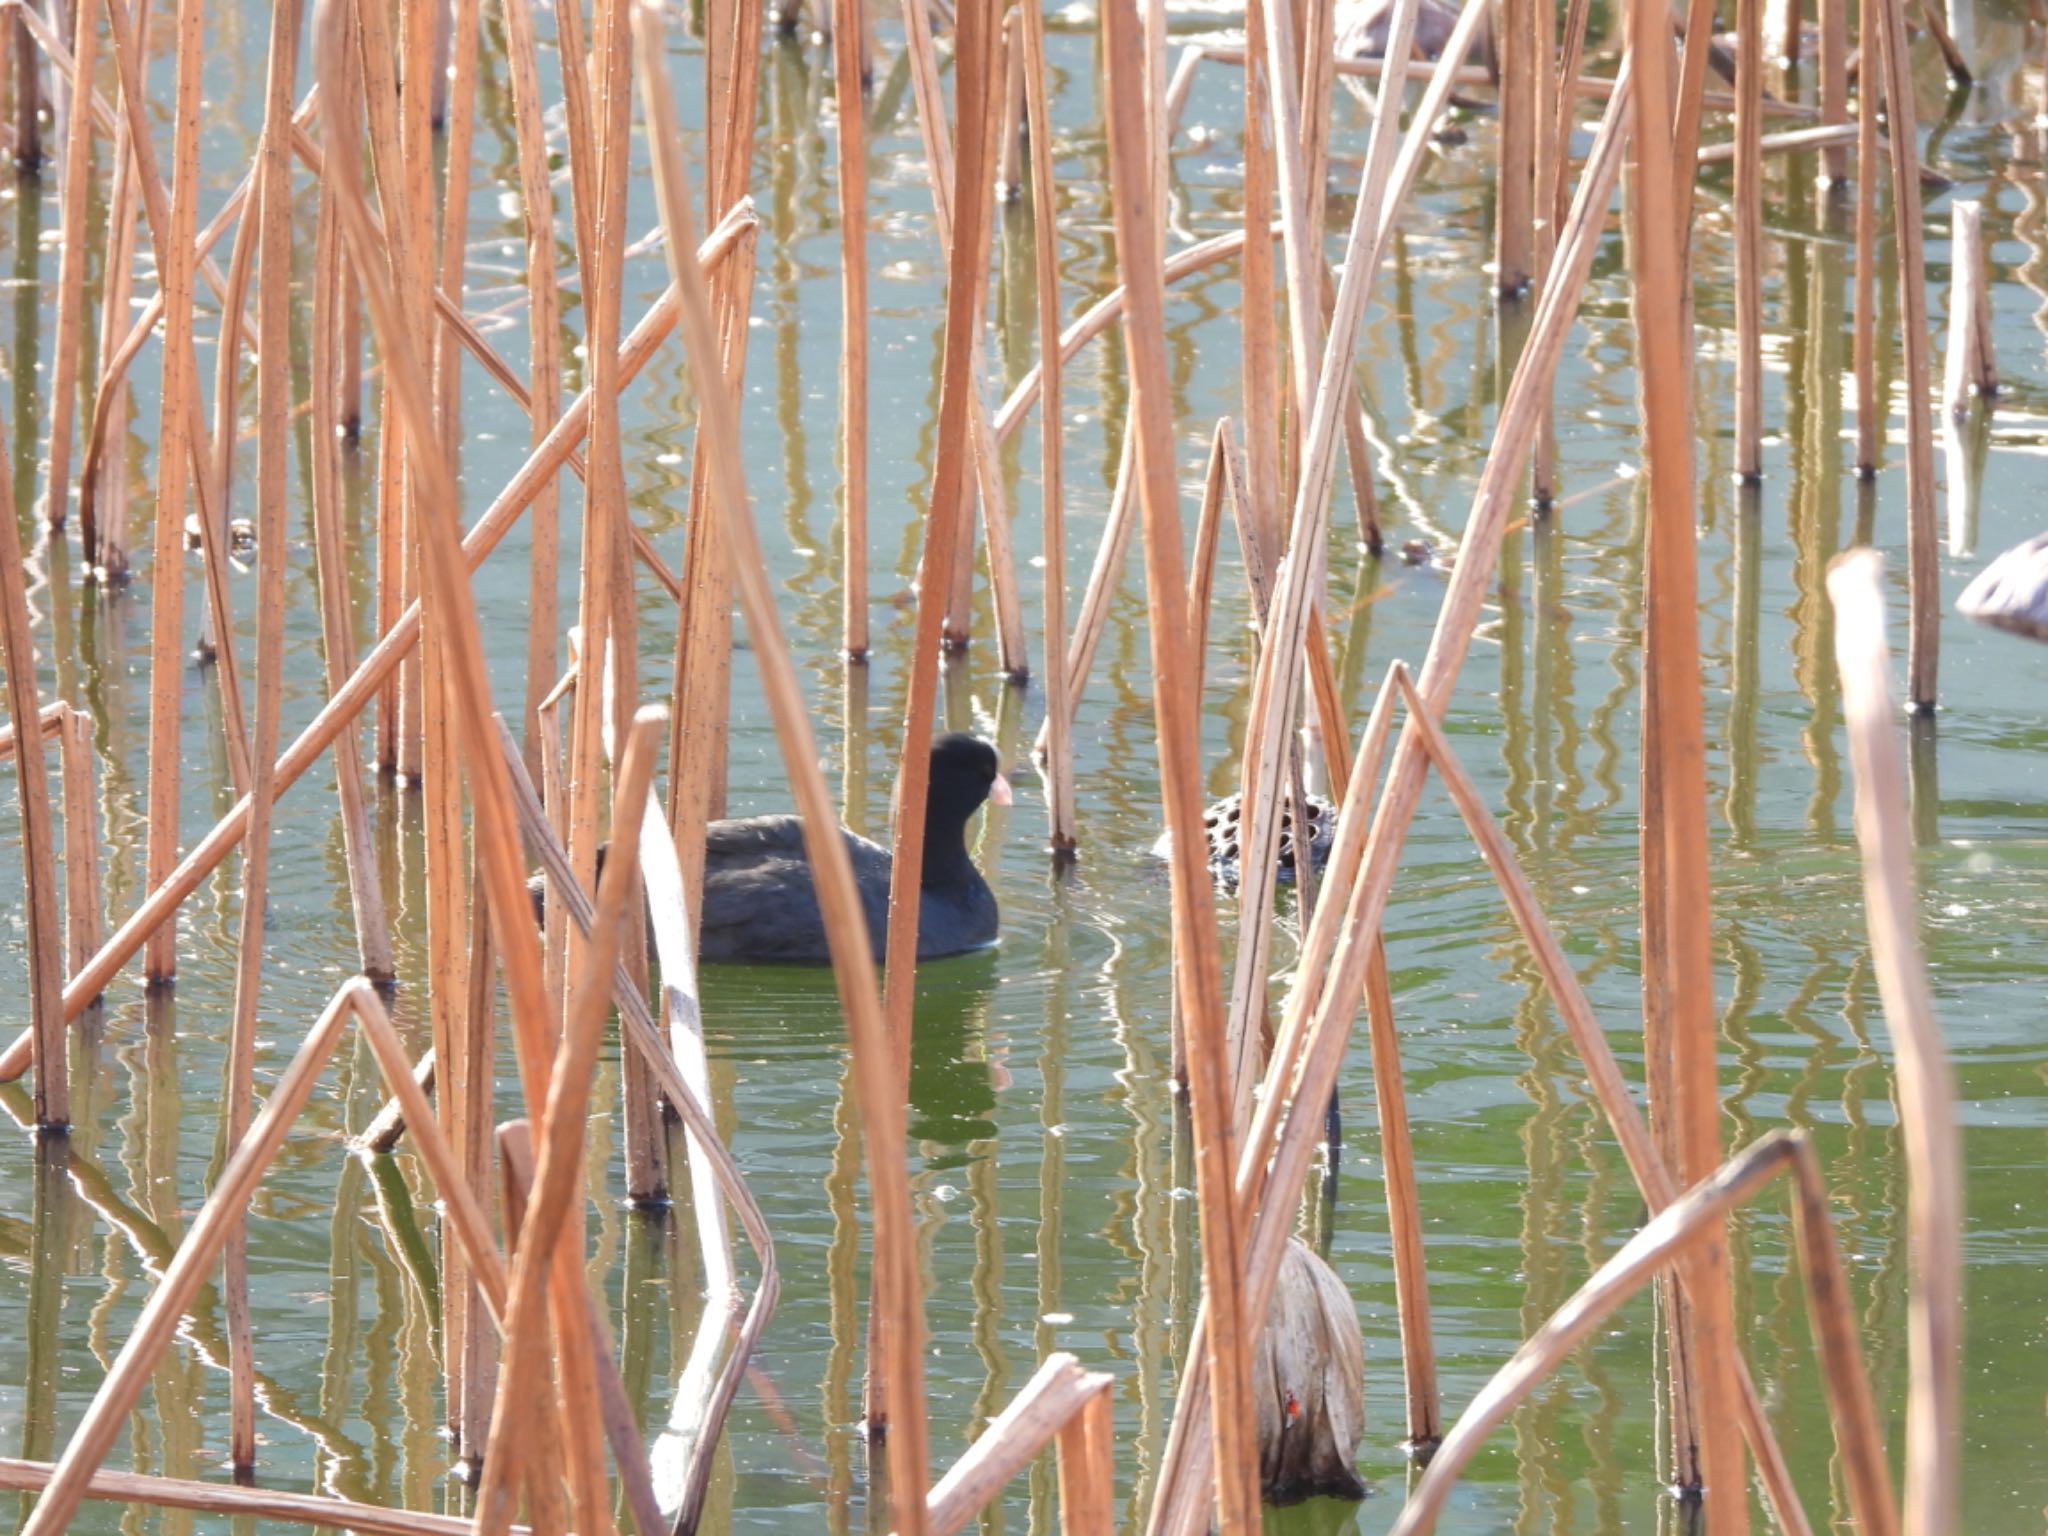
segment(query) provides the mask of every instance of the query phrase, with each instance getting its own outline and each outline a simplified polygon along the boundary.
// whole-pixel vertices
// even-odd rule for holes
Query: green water
[[[1042,795],[985,821],[977,848],[1005,910],[1000,948],[930,967],[920,987],[911,1125],[935,1461],[949,1462],[1048,1351],[1115,1372],[1119,1501],[1135,1522],[1158,1467],[1196,1288],[1189,1158],[1168,1084],[1167,888],[1146,851],[1158,827],[1147,642],[1134,568],[1114,608],[1076,733],[1084,858],[1069,878],[1050,873]],[[1888,581],[1903,626],[1903,420],[1873,491],[1848,474],[1848,209],[1814,190],[1810,156],[1771,162],[1765,483],[1739,493],[1729,478],[1726,172],[1709,173],[1698,231],[1702,631],[1710,739],[1726,1141],[1792,1124],[1816,1138],[1895,1452],[1905,1383],[1904,1183],[1888,1045],[1869,967],[1822,576],[1827,558],[1867,537],[1892,555]],[[1954,1063],[1969,1169],[1966,1529],[2034,1531],[2048,1505],[2048,1045],[2034,951],[2048,919],[2048,651],[1949,619],[1941,714],[1914,740],[1922,920]],[[764,222],[745,403],[747,474],[829,765],[849,821],[885,826],[935,414],[943,272],[914,124],[898,80],[879,84],[872,141],[874,661],[851,674],[836,656],[836,366],[840,341],[832,118],[823,54],[769,43],[753,189]],[[1449,1415],[1641,1220],[1642,1208],[1533,969],[1447,801],[1425,797],[1386,926],[1422,1184],[1433,1315]],[[1638,1068],[1634,831],[1642,509],[1627,475],[1636,409],[1619,234],[1609,231],[1556,393],[1564,507],[1511,537],[1448,723],[1560,931],[1627,1069]],[[0,1452],[50,1458],[63,1445],[218,1167],[238,885],[232,862],[186,903],[176,993],[146,997],[131,971],[74,1037],[74,1131],[42,1150],[0,1124]],[[251,1206],[263,1480],[457,1512],[463,1493],[446,1477],[427,1185],[411,1153],[366,1164],[345,1149],[382,1098],[372,1062],[351,1045]],[[859,1407],[865,1260],[843,1033],[825,978],[724,971],[704,987],[720,1115],[777,1238],[785,1291],[756,1368],[739,1393],[706,1529],[870,1529]],[[1495,309],[1490,260],[1492,123],[1467,120],[1470,141],[1438,155],[1385,268],[1359,345],[1391,538],[1455,550],[1525,312]],[[1987,82],[1947,98],[1932,55],[1915,56],[1935,165],[1987,204],[2001,373],[1976,509],[1949,530],[1948,598],[1992,553],[2037,530],[2048,399],[2048,139],[2032,127],[2040,54],[2021,8],[1988,4],[1956,19]],[[1477,1460],[1442,1527],[1575,1534],[1669,1527],[1658,1485],[1647,1301],[1585,1347]],[[36,551],[34,595],[46,690],[97,720],[110,909],[141,894],[149,564],[126,591],[81,590],[76,540]],[[1385,1531],[1409,1476],[1369,1069],[1359,1047],[1346,1065],[1347,1146],[1314,1232],[1355,1297],[1368,1344],[1364,1505],[1311,1505],[1273,1517],[1289,1532]],[[665,1420],[700,1308],[689,1218],[623,1203],[615,1057],[602,1067],[592,1116],[591,1261],[651,1440]],[[340,831],[324,766],[287,799],[275,834],[259,1091],[273,1081],[307,1022],[354,964]],[[1735,1224],[1744,1343],[1817,1527],[1845,1521],[1781,1195]],[[34,493],[57,255],[56,181],[1,188],[0,247],[12,299],[0,321],[17,496]],[[220,1478],[227,1447],[224,1322],[209,1290],[117,1446],[114,1464]],[[1052,37],[1064,300],[1072,312],[1113,282],[1092,31]],[[1351,708],[1391,659],[1425,648],[1445,580],[1363,558],[1344,484],[1331,547],[1332,622]],[[524,367],[520,241],[506,70],[487,26],[468,279],[495,343]],[[1239,410],[1233,268],[1176,288],[1168,314],[1186,514],[1213,419]],[[689,432],[680,351],[667,347],[624,402],[634,513],[672,565],[680,560]],[[1071,613],[1102,525],[1126,394],[1118,347],[1098,342],[1068,371]],[[1174,244],[1237,227],[1237,76],[1206,66],[1174,162]],[[263,28],[223,7],[209,46],[204,215],[250,163],[260,110]],[[398,1013],[425,1044],[417,798],[389,783],[372,798],[406,989]],[[1044,708],[996,674],[984,591],[975,644],[945,676],[944,714],[1021,759]],[[1226,550],[1206,687],[1213,790],[1228,786],[1248,690],[1247,598]],[[991,388],[1033,359],[1028,204],[1002,209]],[[517,532],[476,580],[499,702],[511,708],[524,664],[525,544]],[[461,468],[471,517],[522,457],[521,414],[472,367]],[[295,478],[286,732],[311,719],[321,693],[309,516]],[[188,671],[183,833],[188,845],[230,803],[210,674]],[[779,764],[748,660],[737,665],[732,758],[734,813],[785,805]],[[1006,471],[1037,652],[1040,570],[1035,424],[1018,435]],[[0,857],[9,1012],[25,1022],[18,860]],[[1021,1479],[990,1528],[1047,1531],[1055,1518],[1050,1468]],[[670,604],[642,583],[643,691],[664,691]],[[80,1530],[225,1528],[224,1522],[90,1505]],[[1336,184],[1354,184],[1366,114],[1340,90]],[[629,322],[665,283],[658,251],[628,264]],[[675,77],[692,121],[700,113],[699,52],[675,27]],[[1945,291],[1947,198],[1929,202],[1930,287]],[[157,352],[138,363],[134,419],[154,422]],[[1881,361],[1896,374],[1897,290],[1882,291]],[[140,520],[154,445],[125,446]],[[1182,14],[1189,37],[1234,23],[1227,13]],[[655,224],[648,185],[632,188],[636,232]],[[201,315],[201,370],[210,391],[214,315]],[[12,794],[0,798],[0,841],[16,844]],[[310,250],[312,199],[302,177],[299,242]]]

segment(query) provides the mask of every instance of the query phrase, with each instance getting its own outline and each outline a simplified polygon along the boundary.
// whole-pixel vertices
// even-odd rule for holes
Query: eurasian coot
[[[785,814],[719,821],[708,827],[699,959],[709,962],[825,963],[830,959],[818,899],[803,844],[801,817]],[[988,799],[1007,805],[1011,796],[994,748],[972,735],[950,734],[933,743],[926,813],[917,958],[924,960],[985,947],[997,937],[998,911],[993,893],[967,854],[966,824]],[[843,828],[876,962],[882,961],[886,947],[892,858],[888,850]]]
[[[1209,847],[1209,864],[1216,879],[1227,888],[1235,888],[1241,875],[1242,796],[1234,794],[1210,804],[1204,811],[1204,827]],[[1336,810],[1328,801],[1312,795],[1307,798],[1308,844],[1312,867],[1319,870],[1327,860],[1333,842]],[[1281,823],[1277,848],[1277,879],[1291,883],[1296,877],[1296,847],[1290,797],[1281,797]],[[1171,858],[1170,835],[1162,834],[1153,847],[1155,856]]]

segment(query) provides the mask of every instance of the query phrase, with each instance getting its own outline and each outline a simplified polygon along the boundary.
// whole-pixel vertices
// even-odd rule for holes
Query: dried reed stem
[[[651,813],[640,830],[641,858],[650,923],[661,964],[663,1010],[667,1020],[670,1051],[689,1089],[689,1096],[709,1118],[712,1112],[709,1063],[704,1044],[697,975],[695,930],[685,893],[683,869],[666,821]],[[700,1139],[691,1133],[685,1138],[701,1267],[701,1282],[714,1310],[719,1300],[737,1290],[731,1237],[713,1166]]]
[[[1227,1020],[1233,1124],[1241,1131],[1249,1122],[1265,988],[1287,739],[1293,727],[1327,531],[1338,421],[1345,412],[1356,336],[1378,262],[1380,218],[1394,155],[1405,72],[1396,66],[1382,76],[1379,104],[1346,246],[1344,268],[1314,393],[1302,396],[1306,420],[1291,521],[1284,550],[1293,554],[1281,567],[1253,692],[1243,769],[1239,936]],[[1418,4],[1409,0],[1394,6],[1387,45],[1391,59],[1405,59],[1411,49]],[[1343,740],[1342,721],[1321,720],[1325,739]],[[1284,551],[1276,550],[1263,557],[1270,566]],[[1297,324],[1296,346],[1308,338]],[[1417,134],[1428,130],[1418,117]]]
[[[868,418],[867,151],[859,0],[832,0],[832,38],[837,115],[837,169],[842,270],[841,279],[843,337],[840,388],[841,424],[843,618],[841,646],[848,658],[864,660],[869,649],[867,540]]]
[[[198,163],[200,68],[204,54],[202,0],[178,0],[173,168],[168,225],[158,227],[153,206],[151,224],[166,305],[151,603],[151,683],[148,812],[145,863],[147,883],[159,886],[174,869],[179,838],[181,689],[184,611],[183,520],[187,486],[190,414],[198,402],[193,351],[193,279]],[[115,50],[123,62],[123,95],[130,108],[131,134],[146,194],[153,182],[146,131],[136,131],[134,120],[140,110],[139,75],[116,20]],[[151,982],[167,981],[176,974],[176,926],[168,921],[149,935],[144,964]]]
[[[508,1348],[498,1384],[477,1518],[480,1532],[498,1532],[508,1526],[518,1453],[527,1435],[551,1432],[534,1418],[534,1403],[546,1362],[538,1343],[543,1305],[554,1314],[562,1395],[562,1429],[579,1528],[602,1531],[610,1528],[610,1497],[604,1473],[590,1357],[579,1345],[586,1330],[580,1210],[572,1210],[581,1184],[586,1113],[625,922],[638,923],[638,839],[628,836],[614,842],[589,941],[574,948],[570,1006],[550,1077],[531,1200],[523,1220],[504,1319]],[[640,712],[618,758],[616,814],[619,826],[638,826],[664,731],[660,710]],[[510,770],[494,749],[487,756],[505,772]]]
[[[1736,368],[1734,470],[1739,480],[1754,483],[1762,479],[1763,173],[1761,103],[1763,91],[1762,0],[1737,0],[1735,182],[1732,212],[1735,253]]]
[[[468,1536],[473,1528],[469,1519],[374,1506],[332,1497],[217,1485],[180,1479],[123,1472],[95,1471],[82,1493],[87,1498],[358,1533],[362,1536]],[[0,1457],[0,1489],[36,1493],[47,1486],[55,1469],[48,1463]],[[527,1527],[513,1527],[518,1536],[526,1536]]]
[[[1637,169],[1630,206],[1634,302],[1648,503],[1643,814],[1646,838],[1661,838],[1661,884],[1645,902],[1644,971],[1662,978],[1668,990],[1648,1015],[1669,1045],[1681,1178],[1698,1182],[1720,1164],[1718,1038],[1714,1013],[1701,678],[1699,658],[1686,289],[1675,158],[1665,5],[1632,0],[1627,16],[1628,55],[1636,73]],[[1736,1435],[1735,1341],[1724,1237],[1711,1229],[1686,1271],[1696,1381],[1698,1466],[1704,1487],[1723,1491],[1715,1528],[1741,1536],[1749,1524],[1743,1449]]]
[[[246,795],[189,851],[168,880],[154,885],[141,906],[123,923],[65,989],[65,1017],[73,1020],[98,997],[110,979],[242,839],[251,805]],[[407,610],[277,761],[277,793],[282,796],[368,704],[420,633],[418,604]],[[463,568],[473,570],[494,550],[532,500],[540,484],[557,471],[588,425],[589,391],[585,390],[470,530],[458,552]],[[679,317],[680,294],[672,287],[643,319],[621,349],[621,382],[630,381]],[[708,265],[725,257],[754,222],[751,210],[741,209],[721,224],[698,253]],[[14,1080],[27,1069],[31,1046],[26,1033],[0,1054],[0,1082]]]
[[[1854,1394],[1861,1389],[1861,1408],[1868,1414],[1868,1391],[1855,1350],[1854,1318],[1847,1301],[1827,1224],[1824,1188],[1810,1143],[1798,1133],[1769,1132],[1656,1215],[1523,1344],[1473,1401],[1439,1449],[1394,1525],[1394,1536],[1428,1536],[1461,1472],[1490,1434],[1602,1322],[1658,1272],[1717,1239],[1728,1212],[1745,1203],[1780,1172],[1793,1172],[1797,1185],[1810,1300],[1831,1310],[1826,1328],[1816,1319],[1830,1401],[1838,1426],[1857,1419]],[[1882,1441],[1844,1438],[1845,1458],[1860,1467],[1882,1463]],[[1889,1509],[1852,1506],[1862,1528],[1887,1534]],[[1852,1498],[1863,1490],[1864,1482],[1852,1479]],[[1845,1345],[1853,1354],[1846,1360],[1837,1352]]]
[[[668,815],[683,873],[686,909],[694,914],[700,910],[707,821],[723,815],[732,650],[733,580],[722,521],[711,510],[715,444],[699,441],[693,463],[690,530],[683,571],[684,584],[674,660],[676,712],[671,723]],[[756,241],[749,235],[733,259],[711,277],[711,295],[725,386],[735,399],[741,396],[746,364]]]
[[[1398,663],[1390,670],[1390,691],[1398,690],[1407,706],[1409,727],[1419,732],[1430,759],[1492,873],[1541,973],[1632,1174],[1652,1213],[1662,1210],[1678,1198],[1679,1188],[1662,1147],[1654,1140],[1613,1055],[1608,1039],[1507,839],[1437,723],[1416,693],[1405,667]],[[1758,1460],[1765,1491],[1781,1529],[1789,1536],[1804,1536],[1810,1529],[1744,1360],[1736,1360],[1744,1434]]]
[[[936,450],[918,579],[916,622],[908,673],[895,793],[883,995],[899,1096],[907,1090],[916,982],[927,798],[940,649],[964,635],[964,615],[951,575],[964,574],[971,535],[968,474],[975,448],[969,435],[981,409],[974,368],[982,322],[982,282],[988,263],[991,214],[988,179],[993,167],[995,24],[993,0],[965,0],[956,18],[955,66],[958,154],[952,163],[954,220],[943,230],[948,250],[948,279]],[[878,1270],[870,1321],[870,1349],[865,1414],[871,1433],[886,1433],[891,1409],[875,1335],[896,1303],[883,1290],[884,1271]],[[957,637],[949,621],[963,623]]]
[[[1954,1107],[1954,1085],[1919,945],[1913,833],[1905,815],[1907,791],[1896,737],[1879,556],[1866,548],[1843,556],[1831,566],[1826,584],[1836,610],[1835,647],[1855,782],[1855,810],[1873,962],[1897,1061],[1899,1108],[1908,1166],[1908,1218],[1914,1283],[1910,1306],[1904,1536],[1929,1536],[1955,1529],[1959,1513],[1961,1436],[1962,1250],[1962,1154]]]
[[[1884,82],[1899,279],[1902,377],[1907,439],[1907,528],[1910,604],[1907,704],[1916,714],[1931,714],[1936,703],[1940,616],[1940,555],[1935,494],[1934,448],[1929,394],[1930,370],[1917,133],[1904,0],[1877,0],[1874,11],[1877,56]]]
[[[330,191],[322,184],[315,238],[309,403],[312,423],[310,472],[325,681],[331,695],[342,690],[356,665],[357,654],[340,462],[338,316],[344,279],[338,222]],[[383,985],[396,979],[388,917],[365,800],[359,734],[343,729],[333,741],[335,773],[357,946],[364,974]]]
[[[234,1000],[230,1034],[226,1146],[232,1155],[252,1120],[258,1001],[261,987],[276,749],[281,708],[284,653],[287,443],[291,408],[288,339],[291,268],[290,151],[288,141],[297,55],[297,15],[287,9],[273,17],[267,73],[265,121],[258,149],[258,198],[244,219],[256,219],[262,274],[258,304],[259,347],[256,701],[250,826],[244,852]],[[243,1474],[254,1468],[256,1453],[254,1362],[249,1305],[246,1227],[237,1221],[225,1237],[225,1291],[230,1363],[230,1465]],[[233,425],[220,434],[223,493]],[[232,335],[222,337],[223,355],[233,355]],[[218,637],[225,650],[233,638],[224,628]]]
[[[990,567],[991,594],[996,612],[1000,664],[1005,672],[1018,679],[1028,674],[1028,657],[1010,547],[1008,516],[993,433],[981,387],[983,375],[979,318],[983,311],[977,302],[972,355],[972,409],[968,416],[969,460],[979,494]],[[963,212],[954,191],[959,182],[927,12],[921,5],[904,5],[905,53],[933,197],[935,227],[950,264],[958,247],[954,234]],[[991,88],[975,97],[972,119],[963,108],[959,115],[961,137],[987,138],[994,132],[990,112],[998,103]],[[987,266],[987,208],[965,210],[984,235],[976,256],[974,293],[978,297]],[[924,580],[952,601],[953,565],[934,570],[927,566]],[[949,645],[966,642],[965,610],[947,615],[958,627],[947,632]],[[975,203],[986,203],[992,190],[986,179],[972,183]],[[936,464],[932,503],[954,492],[939,489]],[[958,106],[959,56],[956,18],[956,102]],[[972,545],[971,524],[962,536],[963,549]]]
[[[966,0],[958,14],[955,54],[956,103],[960,128],[952,203],[957,216],[945,232],[948,248],[947,308],[935,462],[921,559],[917,611],[896,783],[884,998],[900,1078],[907,1083],[912,1006],[914,1002],[927,791],[940,649],[945,637],[950,574],[960,560],[967,521],[968,471],[972,450],[969,421],[980,410],[974,370],[982,321],[981,277],[988,264],[989,214],[986,182],[993,162],[988,105],[993,93],[994,23],[992,0]],[[871,1398],[870,1423],[879,1420]]]
[[[1045,757],[1051,849],[1056,857],[1077,848],[1070,680],[1067,658],[1065,498],[1062,455],[1063,417],[1057,210],[1044,22],[1040,6],[1020,5],[1024,88],[1029,131],[1034,274],[1039,357],[1041,499],[1045,569],[1043,597],[1046,734]],[[1267,251],[1267,288],[1270,296],[1270,247]]]
[[[1832,129],[1847,126],[1848,0],[1818,0],[1817,11],[1818,98],[1821,125]],[[1839,187],[1847,178],[1847,150],[1840,144],[1831,144],[1823,150],[1821,184],[1829,188]]]
[[[66,705],[59,738],[65,830],[66,976],[79,972],[103,941],[105,917],[101,860],[100,820],[93,770],[94,753],[91,717]]]
[[[373,235],[360,188],[361,168],[353,132],[336,132],[329,150],[330,178],[390,383],[406,422],[409,446],[408,467],[420,490],[424,585],[432,586],[436,627],[446,633],[450,679],[447,697],[459,725],[474,814],[472,830],[498,950],[503,960],[521,1082],[531,1104],[544,1099],[549,1069],[538,941],[534,932],[507,772],[495,749],[489,685],[473,597],[457,535],[456,492],[432,426],[431,398],[423,368],[386,272],[372,259]],[[319,75],[330,90],[336,86],[346,45],[344,0],[324,0],[317,17]]]
[[[621,963],[613,968],[612,989],[624,1033],[643,1051],[664,1092],[683,1120],[693,1151],[702,1150],[724,1197],[732,1202],[762,1269],[755,1296],[738,1331],[725,1368],[705,1405],[678,1507],[678,1521],[687,1529],[708,1486],[712,1460],[732,1394],[779,1297],[779,1275],[767,1223],[712,1122],[705,1083],[684,1071],[677,1058],[683,1052],[667,1050],[642,992]],[[571,871],[567,852],[521,765],[516,744],[500,720],[501,746],[510,772],[521,824],[549,879],[550,917],[565,915],[588,934],[595,919],[594,907]],[[647,888],[659,897],[660,878],[650,877]],[[643,831],[643,857],[655,850]],[[643,812],[643,827],[654,826],[652,812]]]
[[[17,737],[17,790],[21,810],[29,967],[29,1014],[35,1066],[34,1109],[39,1130],[63,1132],[70,1122],[66,1046],[62,1001],[65,973],[64,934],[58,907],[55,848],[46,760],[40,742],[42,710],[12,478],[0,475],[0,645],[5,666],[8,713]],[[75,808],[67,803],[67,824]]]
[[[326,1005],[223,1172],[143,1310],[50,1475],[47,1488],[23,1527],[24,1536],[54,1536],[67,1529],[82,1497],[144,1389],[162,1351],[169,1344],[193,1298],[212,1271],[224,1239],[241,1218],[249,1198],[312,1091],[360,996],[372,996],[368,983],[359,978],[346,983]]]
[[[1866,480],[1876,475],[1885,428],[1880,412],[1875,356],[1876,294],[1876,185],[1878,173],[1878,144],[1877,121],[1881,95],[1880,70],[1867,67],[1880,30],[1867,17],[1863,22],[1865,67],[1858,71],[1857,106],[1853,359],[1856,386],[1857,474]]]
[[[1534,223],[1537,213],[1534,201],[1534,150],[1538,129],[1536,74],[1550,63],[1536,59],[1535,0],[1505,0],[1501,7],[1498,156],[1495,201],[1495,288],[1502,297],[1517,297],[1526,291],[1536,270]],[[1389,67],[1397,60],[1391,40],[1385,58]]]
[[[1268,68],[1266,0],[1246,0],[1244,110],[1244,201],[1240,317],[1243,357],[1242,394],[1250,504],[1267,547],[1277,546],[1281,536],[1281,416],[1272,406],[1282,397],[1275,303],[1276,272],[1270,240],[1277,173],[1274,149]]]
[[[1239,1205],[1259,1212],[1259,1229],[1252,1235],[1248,1276],[1248,1315],[1258,1317],[1275,1281],[1297,1194],[1321,1132],[1322,1117],[1364,982],[1407,821],[1420,794],[1424,766],[1419,750],[1404,739],[1382,802],[1386,827],[1347,901],[1341,880],[1328,875],[1299,971],[1267,1073],[1268,1090],[1238,1168]],[[1447,590],[1423,678],[1423,692],[1441,710],[1476,627],[1478,612],[1547,388],[1562,352],[1566,325],[1577,307],[1619,169],[1630,92],[1626,67],[1591,150],[1551,278],[1543,291],[1496,429],[1497,450],[1487,458],[1457,569]],[[1197,1351],[1183,1380],[1178,1412],[1148,1530],[1184,1532],[1194,1529],[1200,1509],[1186,1500],[1193,1466],[1206,1454],[1214,1423]],[[1334,951],[1340,926],[1349,938],[1341,953]],[[1362,758],[1358,774],[1377,777]]]
[[[683,258],[695,246],[687,180],[666,72],[662,17],[655,0],[641,0],[632,13],[643,103],[669,257],[680,300],[701,415],[700,435],[712,448],[713,514],[725,525],[737,589],[804,827],[806,853],[815,877],[859,1089],[873,1205],[877,1293],[888,1300],[879,1339],[892,1417],[887,1449],[896,1526],[908,1536],[922,1536],[928,1451],[923,1384],[923,1320],[904,1154],[906,1115],[891,1042],[875,982],[865,922],[830,792],[817,763],[808,717],[776,613],[774,595],[745,497],[734,403],[704,366],[717,352],[710,304],[701,270]]]
[[[1219,1426],[1214,1461],[1217,1514],[1226,1536],[1255,1530],[1259,1520],[1255,1429],[1250,1400],[1249,1319],[1242,1308],[1238,1208],[1231,1185],[1236,1149],[1213,890],[1207,866],[1199,769],[1199,704],[1175,658],[1188,633],[1173,453],[1172,409],[1166,371],[1163,276],[1155,257],[1158,218],[1143,110],[1144,53],[1135,18],[1119,6],[1104,12],[1105,90],[1118,257],[1130,291],[1125,330],[1133,384],[1139,499],[1143,513],[1155,701],[1167,825],[1173,848],[1172,887],[1176,993],[1188,1040],[1205,1297],[1210,1310],[1207,1351]]]
[[[131,116],[125,113],[117,119],[114,133],[113,180],[109,201],[97,367],[103,377],[115,354],[130,305],[140,169],[131,134]],[[88,490],[90,459],[82,468],[80,487],[81,546],[94,579],[116,584],[129,580],[126,479],[117,475],[109,486],[104,516],[100,515]],[[102,389],[96,393],[94,417],[106,416],[110,433],[126,427],[126,395]],[[135,0],[132,31],[146,40],[149,0]],[[108,8],[109,33],[117,36],[128,15],[115,16],[119,0]]]
[[[517,147],[529,298],[530,408],[533,444],[542,443],[560,417],[560,322],[554,258],[555,208],[549,171],[535,37],[529,0],[503,0],[502,9]],[[539,773],[538,707],[558,673],[559,491],[551,478],[536,498],[530,517],[526,694],[521,718],[528,773]]]
[[[85,236],[92,181],[92,139],[95,117],[79,100],[71,113],[64,152],[61,226],[64,238],[59,267],[55,352],[52,373],[44,516],[51,526],[63,526],[68,514],[72,427],[77,398],[85,293],[85,271],[89,254]],[[98,47],[98,0],[76,0],[73,37],[77,40],[76,72],[89,83],[94,77]]]

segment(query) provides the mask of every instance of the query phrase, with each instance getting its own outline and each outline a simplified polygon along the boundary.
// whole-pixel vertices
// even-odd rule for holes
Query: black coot
[[[699,959],[709,962],[826,963],[830,957],[812,873],[803,846],[801,817],[786,814],[718,821],[708,826]],[[998,913],[994,894],[967,854],[966,824],[988,799],[1007,805],[1011,796],[994,748],[970,735],[954,734],[941,737],[932,747],[922,872],[917,958],[924,960],[984,947],[997,939]],[[892,861],[890,851],[843,828],[877,963],[885,956]]]

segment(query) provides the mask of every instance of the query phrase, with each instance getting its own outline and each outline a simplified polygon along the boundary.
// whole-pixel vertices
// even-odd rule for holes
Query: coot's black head
[[[1010,788],[1001,772],[999,756],[990,744],[973,735],[954,733],[940,737],[932,747],[927,805],[927,828],[946,826],[961,827],[990,798],[1001,804],[1009,804]]]

